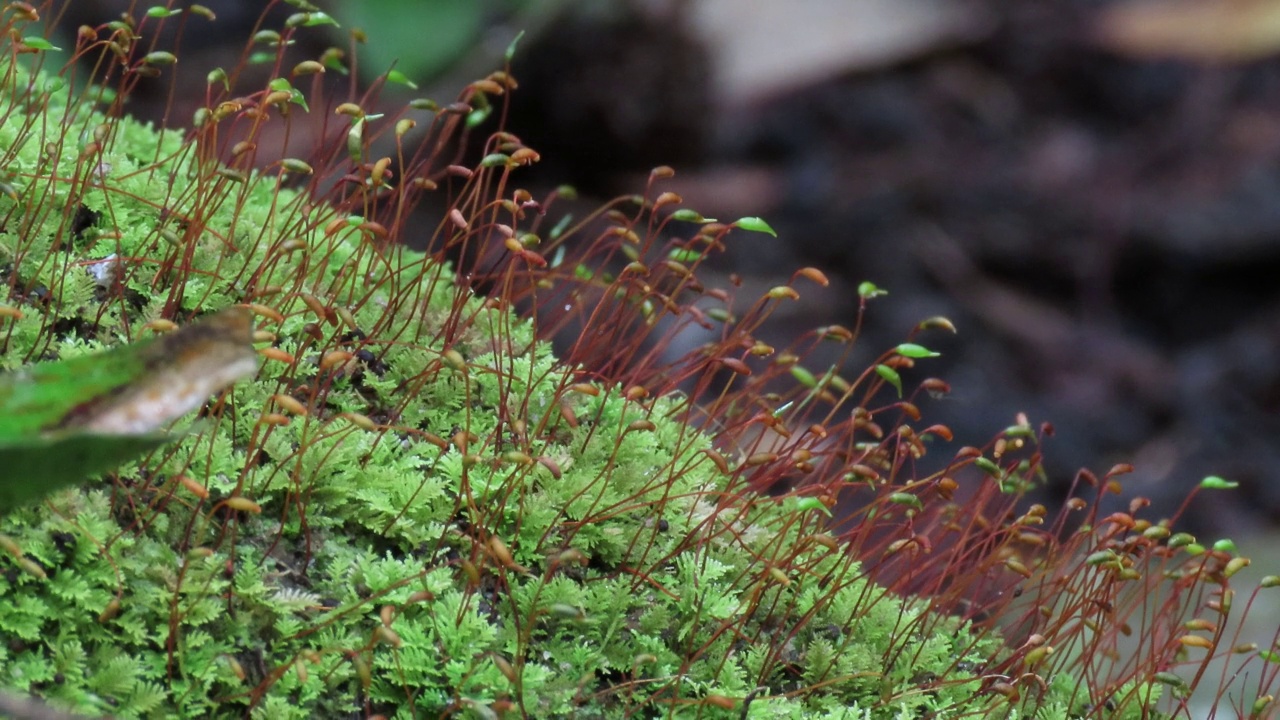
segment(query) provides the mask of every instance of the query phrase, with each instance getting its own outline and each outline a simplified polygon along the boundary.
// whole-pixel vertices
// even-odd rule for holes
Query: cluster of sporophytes
[[[469,85],[453,104],[420,100],[377,114],[371,98],[335,98],[329,78],[344,71],[344,51],[294,58],[290,40],[329,18],[304,5],[281,27],[257,32],[243,57],[273,69],[263,87],[238,87],[239,71],[211,71],[206,103],[183,129],[157,130],[125,115],[127,93],[141,78],[164,77],[175,56],[150,44],[164,23],[216,23],[202,8],[144,10],[81,32],[65,51],[32,33],[37,10],[19,2],[6,6],[0,66],[0,360],[5,370],[68,359],[165,332],[232,305],[254,312],[260,369],[174,428],[175,440],[87,484],[1,511],[0,686],[82,712],[128,717],[523,717],[1142,718],[1181,714],[1208,658],[1235,653],[1259,665],[1255,695],[1229,698],[1242,715],[1265,715],[1277,656],[1229,638],[1230,577],[1246,563],[1226,541],[1209,547],[1141,515],[1143,500],[1106,515],[1098,501],[1119,491],[1120,466],[1100,479],[1085,471],[1061,514],[1021,500],[1040,477],[1040,429],[1021,419],[983,448],[962,447],[940,461],[950,431],[922,421],[917,399],[948,390],[940,379],[911,380],[932,353],[912,337],[859,372],[805,366],[813,346],[835,342],[851,353],[858,327],[819,327],[776,349],[752,335],[774,307],[826,279],[812,267],[747,303],[698,281],[698,269],[742,231],[769,229],[756,218],[721,224],[682,208],[656,169],[646,190],[576,221],[558,210],[563,191],[537,198],[517,186],[520,168],[539,159],[515,134],[492,129],[473,159],[466,139],[495,123],[515,81],[508,68]],[[946,319],[932,318],[915,332],[950,330]]]

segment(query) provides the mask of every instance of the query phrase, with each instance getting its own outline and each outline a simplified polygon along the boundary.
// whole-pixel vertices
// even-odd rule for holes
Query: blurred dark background
[[[866,360],[898,342],[921,318],[945,314],[960,328],[959,336],[927,335],[925,343],[944,354],[921,371],[950,381],[952,397],[925,404],[926,417],[952,426],[958,443],[981,445],[1022,411],[1058,430],[1047,450],[1053,480],[1065,484],[1080,466],[1104,472],[1116,461],[1136,464],[1126,489],[1152,497],[1166,514],[1206,474],[1219,474],[1242,483],[1237,492],[1202,495],[1187,518],[1193,532],[1238,534],[1276,524],[1280,513],[1280,0],[1039,0],[1033,3],[998,0],[590,0],[364,0],[327,5],[345,28],[363,27],[373,39],[361,54],[370,78],[392,64],[424,85],[421,93],[448,101],[466,82],[494,70],[517,29],[526,29],[513,71],[521,82],[509,127],[546,158],[528,182],[569,183],[599,198],[638,190],[652,165],[678,168],[670,186],[707,217],[764,216],[780,236],[735,235],[722,271],[746,277],[745,297],[786,280],[795,267],[814,264],[833,278],[832,288],[804,291],[767,333],[780,345],[800,327],[854,323],[857,283],[870,279],[891,294],[874,302],[861,346]],[[219,14],[218,31],[184,37],[181,65],[200,69],[233,64],[261,4],[205,1]],[[67,6],[69,27],[119,14],[125,2],[77,0]]]

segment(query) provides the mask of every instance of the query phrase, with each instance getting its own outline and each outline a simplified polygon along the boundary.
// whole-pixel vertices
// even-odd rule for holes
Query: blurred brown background
[[[929,418],[952,426],[959,444],[982,444],[1021,411],[1058,429],[1047,453],[1052,477],[1063,484],[1083,465],[1102,473],[1115,462],[1135,462],[1128,491],[1151,496],[1166,513],[1207,473],[1241,481],[1240,491],[1201,496],[1189,518],[1192,530],[1213,535],[1263,528],[1280,520],[1280,122],[1280,0],[757,0],[432,0],[351,0],[327,5],[344,27],[362,26],[372,36],[362,64],[372,78],[392,63],[424,86],[416,94],[448,101],[468,81],[493,70],[517,29],[526,29],[513,70],[521,82],[509,127],[546,158],[528,183],[571,183],[600,198],[638,190],[649,167],[665,163],[679,169],[670,186],[708,217],[764,216],[781,236],[738,235],[720,272],[746,275],[745,294],[780,283],[799,265],[818,265],[835,280],[827,290],[806,289],[769,332],[781,345],[801,327],[854,322],[857,283],[872,280],[891,294],[874,302],[860,347],[867,362],[928,315],[948,315],[961,331],[955,339],[934,334],[924,341],[945,355],[920,371],[950,380],[954,394],[922,408]],[[201,73],[190,87],[199,103],[208,67],[234,64],[261,4],[205,0],[219,15],[217,30],[184,37],[180,65]],[[119,0],[76,1],[65,5],[65,27],[114,16],[130,5]],[[279,18],[295,10],[276,3]]]
[[[1126,488],[1152,497],[1168,513],[1205,474],[1219,474],[1242,483],[1239,492],[1202,495],[1188,519],[1194,531],[1234,535],[1280,520],[1280,16],[1280,2],[1237,0],[1086,1],[822,0],[759,2],[704,0],[684,3],[633,3],[631,13],[578,12],[532,43],[515,69],[524,82],[513,127],[552,160],[547,169],[583,186],[621,192],[637,186],[643,169],[663,162],[679,169],[672,187],[709,217],[765,216],[781,237],[737,236],[728,266],[762,289],[778,283],[796,266],[814,264],[839,279],[827,292],[806,290],[773,332],[780,342],[801,326],[853,322],[857,282],[870,279],[891,293],[874,303],[862,345],[866,359],[897,342],[920,318],[946,314],[961,329],[958,338],[928,337],[945,356],[921,367],[952,382],[953,397],[924,408],[928,416],[951,425],[960,443],[981,444],[1021,411],[1058,429],[1047,453],[1053,478],[1064,484],[1081,465],[1102,472],[1118,461],[1138,466]]]

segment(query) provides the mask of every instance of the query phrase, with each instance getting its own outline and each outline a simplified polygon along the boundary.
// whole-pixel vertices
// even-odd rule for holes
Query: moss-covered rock
[[[0,205],[0,303],[22,312],[0,317],[0,360],[5,368],[93,352],[230,305],[246,303],[258,313],[263,362],[257,377],[213,400],[181,440],[109,476],[0,516],[0,530],[45,576],[0,559],[0,686],[41,696],[74,710],[126,717],[419,717],[455,713],[536,717],[914,718],[999,717],[1071,717],[1088,699],[1065,674],[1022,701],[993,691],[986,671],[1008,656],[998,636],[875,585],[828,531],[821,502],[738,493],[707,432],[690,422],[686,398],[589,380],[590,372],[563,364],[503,297],[475,297],[440,260],[383,242],[364,217],[338,217],[336,209],[288,187],[294,163],[264,174],[211,161],[206,132],[159,131],[124,117],[109,118],[51,76],[31,75],[9,61],[0,66],[0,153],[6,178]],[[1123,717],[1140,717],[1159,692],[1145,685]]]

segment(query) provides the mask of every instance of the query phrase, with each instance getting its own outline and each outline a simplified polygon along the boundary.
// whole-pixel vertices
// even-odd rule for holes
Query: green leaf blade
[[[63,361],[39,363],[16,372],[0,375],[0,514],[107,470],[169,442],[174,437],[160,432],[165,425],[203,404],[209,396],[257,370],[257,355],[252,345],[252,314],[248,309],[236,306],[169,334],[99,353]]]

